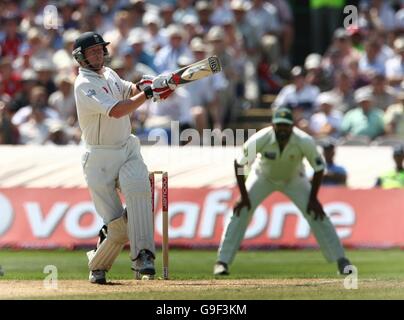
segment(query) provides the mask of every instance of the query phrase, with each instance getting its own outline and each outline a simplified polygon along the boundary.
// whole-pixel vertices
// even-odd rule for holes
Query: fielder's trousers
[[[324,256],[329,262],[333,262],[344,256],[344,250],[337,235],[334,227],[327,216],[322,220],[318,219],[314,220],[313,216],[306,213],[311,188],[311,184],[305,176],[297,176],[289,182],[284,184],[275,184],[267,179],[262,173],[257,172],[258,169],[254,169],[249,175],[246,181],[246,187],[252,207],[249,211],[245,206],[240,212],[239,216],[233,215],[226,226],[223,234],[218,252],[218,260],[230,264],[233,262],[236,252],[239,248],[247,227],[257,206],[267,197],[275,191],[279,191],[288,196],[299,209],[309,224]]]

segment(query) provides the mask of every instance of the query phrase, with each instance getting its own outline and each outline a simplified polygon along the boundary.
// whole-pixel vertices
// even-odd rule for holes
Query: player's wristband
[[[153,91],[151,87],[152,86],[150,86],[146,87],[143,91],[145,93],[146,99],[151,99],[153,96]]]

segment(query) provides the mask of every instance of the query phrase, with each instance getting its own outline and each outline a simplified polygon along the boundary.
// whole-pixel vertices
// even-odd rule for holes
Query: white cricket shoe
[[[139,254],[136,259],[132,261],[132,267],[131,269],[136,272],[135,273],[136,278],[140,275],[148,275],[152,276],[155,275],[154,259],[155,259],[153,253],[148,250],[144,249],[139,252]]]
[[[226,263],[219,261],[214,265],[214,269],[213,273],[215,276],[220,275],[229,275],[229,271],[228,266]]]
[[[90,271],[89,278],[90,282],[94,284],[106,284],[106,271],[102,270],[92,270],[94,271]]]

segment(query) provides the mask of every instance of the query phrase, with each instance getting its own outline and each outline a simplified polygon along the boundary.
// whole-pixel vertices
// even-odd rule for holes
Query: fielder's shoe
[[[214,265],[214,269],[213,273],[215,276],[220,275],[229,275],[228,265],[226,263],[219,261]]]
[[[153,253],[148,250],[144,249],[140,251],[140,252],[136,259],[132,261],[132,270],[141,275],[155,275],[154,259],[155,259]]]
[[[337,262],[338,267],[338,271],[340,275],[345,275],[350,274],[352,273],[352,269],[348,267],[353,265],[351,263],[347,258],[343,257],[344,258],[339,258]]]
[[[94,284],[106,284],[106,271],[102,270],[92,270],[94,271],[90,271],[89,278],[90,282]]]

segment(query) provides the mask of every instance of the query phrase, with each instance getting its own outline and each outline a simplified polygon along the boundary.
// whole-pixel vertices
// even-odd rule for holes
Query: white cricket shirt
[[[132,87],[132,83],[121,79],[116,72],[106,66],[102,75],[88,69],[79,67],[79,76],[75,79],[74,92],[79,124],[82,131],[82,138],[87,145],[119,145],[125,142],[131,133],[131,125],[129,115],[117,119],[109,116],[110,111],[119,101],[129,99],[131,94]]]
[[[249,138],[243,146],[243,153],[237,159],[238,164],[245,164],[250,158],[250,164],[255,156],[252,168],[263,174],[269,180],[275,182],[286,183],[295,177],[300,174],[304,174],[304,170],[303,159],[306,158],[315,172],[322,171],[325,167],[323,159],[317,149],[313,138],[298,128],[294,127],[289,141],[281,153],[273,127],[268,127],[259,131]]]

